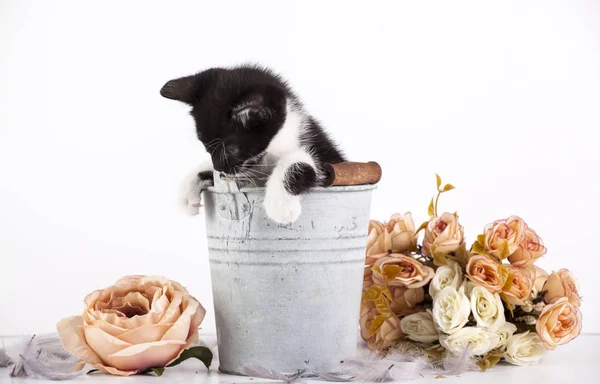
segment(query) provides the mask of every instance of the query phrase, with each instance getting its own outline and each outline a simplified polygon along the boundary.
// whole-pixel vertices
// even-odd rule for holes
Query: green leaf
[[[428,208],[428,215],[431,217],[435,216],[434,205],[434,200],[432,197],[430,204]]]
[[[471,251],[476,254],[484,254],[485,252],[485,248],[482,243],[478,242],[480,241],[475,241],[472,246]]]
[[[210,349],[206,347],[202,346],[196,346],[187,349],[183,351],[179,357],[172,363],[166,367],[173,367],[190,358],[195,358],[200,360],[205,365],[207,369],[209,369],[213,359],[213,355]]]
[[[158,376],[162,376],[165,370],[166,369],[162,367],[158,367],[156,368],[151,368],[151,371],[155,373]]]
[[[440,187],[442,182],[441,177],[436,173],[436,174],[437,185],[438,191]]]
[[[443,192],[445,192],[449,191],[453,189],[455,189],[455,187],[454,186],[450,184],[446,184],[443,189]]]

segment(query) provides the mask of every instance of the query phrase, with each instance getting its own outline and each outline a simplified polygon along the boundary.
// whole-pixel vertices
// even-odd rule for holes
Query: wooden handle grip
[[[325,186],[347,186],[356,185],[375,184],[380,181],[382,174],[382,170],[379,164],[375,162],[369,162],[365,163],[359,162],[341,162],[343,163],[332,164],[328,164],[326,168],[326,177]]]

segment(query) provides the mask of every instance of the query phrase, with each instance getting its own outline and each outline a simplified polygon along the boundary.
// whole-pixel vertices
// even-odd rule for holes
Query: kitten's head
[[[215,170],[231,174],[236,173],[241,165],[256,160],[262,156],[273,138],[284,123],[286,115],[286,98],[288,91],[285,84],[276,76],[267,70],[256,67],[239,67],[233,69],[215,68],[209,69],[197,74],[169,81],[162,88],[160,92],[164,97],[186,103],[192,107],[191,114],[195,120],[198,137],[211,155]]]

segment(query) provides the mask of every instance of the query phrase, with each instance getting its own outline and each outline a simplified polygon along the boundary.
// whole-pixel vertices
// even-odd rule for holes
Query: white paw
[[[267,188],[264,204],[265,209],[268,216],[269,217],[276,222],[282,224],[287,224],[295,222],[298,218],[301,212],[300,196],[295,196],[283,191],[270,190]]]
[[[198,215],[202,206],[202,191],[211,185],[210,181],[202,180],[197,176],[198,172],[194,171],[182,182],[180,189],[180,196],[179,201],[184,211],[190,215]]]

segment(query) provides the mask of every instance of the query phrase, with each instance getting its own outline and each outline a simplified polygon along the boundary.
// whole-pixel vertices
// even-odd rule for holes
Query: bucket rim
[[[348,192],[352,192],[365,191],[377,189],[377,184],[363,184],[365,185],[343,186],[315,187],[309,189],[307,194],[316,193],[329,193]],[[242,193],[255,192],[264,192],[267,187],[243,187],[238,190]],[[205,189],[205,191],[221,194],[231,194],[232,192],[222,190],[214,186],[210,186]]]

